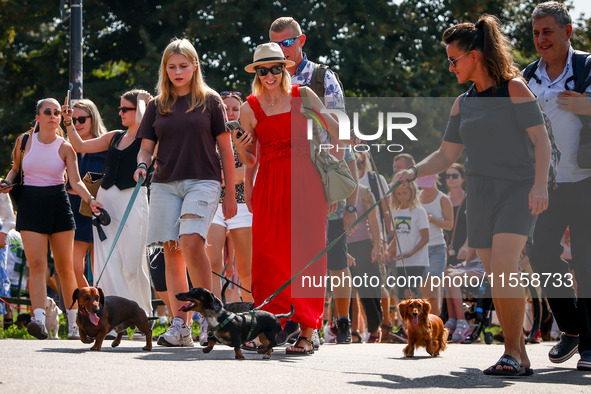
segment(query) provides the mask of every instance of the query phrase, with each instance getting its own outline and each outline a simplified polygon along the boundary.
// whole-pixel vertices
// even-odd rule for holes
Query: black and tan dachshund
[[[209,338],[208,345],[203,349],[203,353],[209,353],[213,348],[217,340],[222,343],[234,348],[235,354],[235,359],[244,359],[241,349],[241,345],[258,337],[263,346],[257,351],[267,359],[271,357],[273,347],[277,345],[276,336],[282,329],[279,319],[292,317],[294,311],[292,305],[290,313],[277,315],[261,310],[253,310],[239,313],[235,313],[225,310],[220,300],[209,290],[202,288],[193,288],[189,292],[176,294],[176,298],[181,301],[187,301],[179,310],[184,312],[191,311],[196,311],[202,314],[208,322],[208,327],[213,336]]]
[[[91,350],[100,351],[105,337],[112,329],[116,329],[117,336],[110,346],[115,347],[119,345],[124,332],[129,327],[137,327],[146,337],[146,345],[143,350],[152,350],[152,333],[146,313],[139,306],[136,302],[122,297],[110,296],[105,297],[101,288],[95,287],[86,287],[76,289],[73,294],[73,305],[78,300],[78,312],[76,321],[80,331],[80,338],[82,342],[89,344],[94,342]]]

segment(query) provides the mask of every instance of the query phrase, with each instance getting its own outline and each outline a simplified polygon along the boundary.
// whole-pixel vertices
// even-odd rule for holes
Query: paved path
[[[575,369],[578,355],[558,366],[548,362],[547,353],[553,342],[527,346],[536,375],[528,378],[511,379],[485,376],[481,370],[495,362],[502,353],[502,345],[452,345],[437,358],[432,358],[421,348],[413,359],[405,359],[402,354],[403,344],[378,344],[324,345],[314,355],[306,357],[286,356],[283,348],[277,348],[271,360],[262,360],[260,355],[245,351],[246,361],[233,360],[233,349],[219,345],[208,355],[202,353],[201,348],[166,348],[155,345],[153,352],[143,352],[139,341],[123,340],[119,348],[109,348],[109,340],[101,352],[89,352],[90,346],[77,341],[1,339],[0,344],[0,356],[3,361],[0,371],[0,393],[124,393],[249,392],[264,393],[268,392],[309,393],[377,392],[392,389],[421,392],[455,392],[458,388],[465,392],[490,392],[503,389],[521,393],[591,393],[591,372],[580,372]]]

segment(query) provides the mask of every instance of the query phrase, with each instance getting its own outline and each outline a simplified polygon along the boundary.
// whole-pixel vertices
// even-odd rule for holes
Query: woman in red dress
[[[253,236],[252,289],[255,305],[259,305],[282,285],[307,265],[325,246],[327,206],[320,177],[310,158],[310,145],[306,131],[306,118],[301,112],[300,90],[306,89],[313,110],[319,111],[325,107],[310,89],[296,85],[292,87],[290,77],[285,68],[295,63],[285,59],[279,46],[275,43],[261,44],[256,49],[253,63],[245,67],[245,71],[257,74],[253,83],[253,92],[241,108],[242,127],[247,131],[241,138],[233,138],[241,161],[247,165],[245,184],[245,196],[247,204],[253,213]],[[275,314],[288,312],[293,303],[295,312],[291,320],[301,325],[302,331],[294,346],[287,348],[287,353],[300,355],[314,353],[311,338],[313,330],[321,327],[324,302],[324,278],[326,274],[326,257],[325,256],[310,267],[288,287],[278,294],[264,309]],[[338,125],[330,116],[327,120],[329,132],[338,137]],[[258,166],[256,185],[253,190],[253,179]],[[308,277],[313,280],[301,282]]]

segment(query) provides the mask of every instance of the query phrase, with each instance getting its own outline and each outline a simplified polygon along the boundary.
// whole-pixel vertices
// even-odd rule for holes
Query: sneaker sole
[[[177,345],[169,343],[165,338],[161,337],[159,337],[157,343],[157,344],[161,346],[172,347],[193,347],[194,345],[194,343],[186,344],[179,344]]]
[[[49,338],[47,333],[43,331],[43,329],[36,325],[31,325],[27,327],[27,332],[31,335],[38,339],[45,339]]]
[[[577,370],[582,371],[591,371],[591,361],[579,360],[577,364]]]
[[[577,344],[571,351],[565,355],[559,358],[554,358],[550,356],[549,355],[549,360],[553,363],[562,363],[568,360],[576,353],[578,349],[578,345]]]

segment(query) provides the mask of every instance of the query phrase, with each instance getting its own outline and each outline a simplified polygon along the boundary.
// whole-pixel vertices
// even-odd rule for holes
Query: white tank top
[[[441,206],[441,198],[445,195],[439,190],[436,198],[431,202],[426,204],[422,202],[422,205],[429,215],[436,219],[443,220],[443,214]],[[443,229],[437,226],[432,223],[429,223],[429,241],[428,246],[445,245],[445,241],[444,236]]]
[[[30,138],[31,142],[30,150],[24,155],[22,164],[24,176],[24,185],[41,187],[54,186],[64,184],[64,178],[66,165],[59,154],[59,149],[64,140],[60,135],[51,144],[45,144],[38,140],[38,133],[33,133]]]

